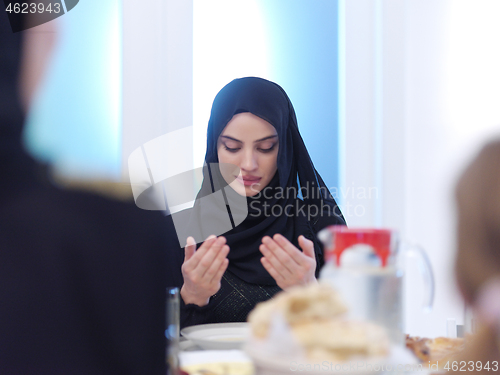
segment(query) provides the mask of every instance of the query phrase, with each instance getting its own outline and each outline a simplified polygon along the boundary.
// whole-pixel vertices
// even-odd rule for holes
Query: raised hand
[[[262,239],[262,243],[259,248],[264,257],[260,259],[263,266],[275,280],[278,286],[284,289],[297,285],[304,285],[313,282],[317,282],[315,276],[316,262],[313,242],[301,235],[298,239],[302,252],[283,236],[281,234],[277,234],[272,237],[266,236]]]
[[[217,237],[212,235],[208,237],[197,251],[195,242],[193,238],[189,236],[185,250],[185,258],[181,268],[184,279],[184,283],[180,292],[181,296],[186,304],[194,304],[201,306],[208,304],[210,297],[216,293],[221,287],[221,279],[229,263],[227,256],[229,252],[229,248],[224,237]]]

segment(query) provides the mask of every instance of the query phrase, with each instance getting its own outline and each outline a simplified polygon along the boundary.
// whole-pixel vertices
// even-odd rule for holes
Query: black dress
[[[202,307],[192,304],[187,305],[181,302],[181,327],[202,324],[228,322],[245,322],[250,311],[254,308],[257,303],[268,300],[281,290],[278,286],[260,285],[248,283],[238,277],[229,271],[226,271],[221,281],[221,289],[214,295],[210,299],[210,303]]]
[[[239,277],[229,270],[226,270],[221,280],[221,287],[219,291],[211,297],[208,304],[201,307],[194,304],[186,304],[181,300],[181,327],[185,327],[193,325],[214,323],[237,322],[245,322],[250,311],[260,302],[266,301],[282,290],[278,285],[269,285],[265,283],[251,283],[246,281]],[[316,253],[316,277],[318,277],[321,268],[324,264],[324,261],[321,244],[319,246],[321,250]],[[315,241],[316,232],[309,222],[305,224],[306,229],[302,233],[307,239]],[[178,286],[182,287],[182,277],[179,272],[177,275],[178,282]],[[182,262],[179,256],[175,257],[179,263],[179,269]]]

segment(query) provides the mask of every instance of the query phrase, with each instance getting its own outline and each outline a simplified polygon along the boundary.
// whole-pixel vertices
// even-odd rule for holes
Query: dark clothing
[[[0,170],[3,179],[0,192],[0,374],[160,374],[165,375],[165,287],[174,284],[173,275],[167,268],[167,250],[174,247],[180,249],[170,219],[157,212],[142,211],[132,204],[107,199],[101,196],[61,190],[43,182],[37,177],[38,166],[25,155],[14,159],[0,159]]]
[[[227,269],[221,281],[221,288],[215,295],[210,298],[209,304],[202,307],[192,304],[184,304],[181,297],[181,327],[185,327],[193,325],[202,324],[230,322],[245,322],[250,311],[254,308],[257,303],[265,301],[271,298],[282,289],[275,285],[267,285],[263,283],[256,284],[247,282],[240,278]],[[308,239],[312,240],[316,239],[317,231],[306,221],[303,228],[297,229],[297,233],[303,234]],[[316,253],[316,277],[319,277],[319,272],[324,263],[324,259],[321,251]],[[179,272],[176,278],[178,281],[176,285],[181,287],[183,282],[181,273]],[[181,256],[176,256],[179,263],[179,270],[182,263]],[[236,247],[230,251],[239,251]],[[294,222],[303,222],[295,220]],[[299,204],[302,204],[299,199]]]
[[[228,322],[245,322],[250,311],[254,308],[257,303],[268,300],[282,289],[277,286],[270,286],[247,283],[230,272],[226,271],[221,281],[221,288],[215,295],[211,297],[208,305],[202,307],[192,304],[187,305],[181,302],[181,327],[202,324]]]
[[[21,144],[24,116],[17,93],[23,32],[12,34],[5,11],[0,13],[0,375],[126,375],[165,374],[165,314],[166,288],[177,281],[169,268],[168,251],[180,248],[170,218],[159,213],[140,210],[132,203],[119,202],[96,195],[61,190],[51,185],[39,165],[24,152]],[[12,13],[11,19],[20,19],[20,15]]]
[[[265,283],[251,283],[247,282],[233,274],[231,271],[227,270],[223,276],[220,290],[214,295],[210,299],[208,304],[202,307],[192,304],[187,305],[181,300],[181,328],[194,325],[202,324],[232,322],[245,322],[250,311],[254,308],[257,303],[266,301],[271,298],[282,289],[275,285],[268,285]],[[324,264],[324,260],[322,251],[316,254],[316,277],[319,277],[319,272]],[[172,262],[174,258],[177,259],[179,270],[183,262],[183,249],[179,249],[176,256],[172,255],[168,260]],[[175,274],[175,286],[182,287],[183,283],[182,274],[178,271]],[[305,237],[312,240],[313,233],[317,235],[317,231],[309,231],[309,233],[304,233]]]

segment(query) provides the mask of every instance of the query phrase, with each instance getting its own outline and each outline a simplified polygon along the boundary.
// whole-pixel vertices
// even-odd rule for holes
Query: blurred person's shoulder
[[[486,150],[491,150],[495,152],[500,153],[500,137],[496,137],[496,138],[491,140],[484,145],[483,149]]]
[[[97,220],[101,228],[105,228],[119,232],[124,236],[145,232],[155,236],[161,235],[170,245],[179,247],[175,230],[171,216],[162,211],[145,210],[140,208],[135,204],[130,184],[110,181],[100,180],[96,181],[58,181],[53,188],[53,194],[58,194],[61,204],[82,220],[89,222]],[[126,229],[132,232],[125,233]]]
[[[466,167],[459,180],[458,185],[459,191],[464,190],[465,186],[470,185],[470,187],[475,189],[480,188],[485,188],[488,184],[492,184],[500,182],[500,138],[496,138],[488,142],[480,148],[475,156],[472,160]],[[477,183],[481,180],[481,184]]]
[[[475,159],[476,161],[479,160],[482,164],[486,163],[491,164],[491,169],[495,166],[499,167],[500,159],[500,138],[496,138],[486,143],[480,150],[478,154]]]
[[[178,285],[181,278],[179,269],[185,255],[180,245],[172,218],[163,211],[144,210],[136,206],[130,186],[126,184],[99,181],[98,183],[69,185],[57,188],[58,202],[71,225],[68,231],[73,231],[82,242],[79,247],[96,255],[99,259],[112,260],[123,255],[136,266],[153,263],[157,263],[153,268],[168,267],[168,274],[161,276],[167,278],[166,283],[170,285]]]
[[[40,235],[43,230],[43,237],[51,236],[58,239],[65,237],[80,238],[78,242],[97,242],[102,243],[119,242],[126,247],[128,242],[139,239],[149,246],[154,246],[163,244],[169,247],[180,248],[171,216],[167,216],[164,212],[143,210],[135,205],[130,185],[106,181],[75,181],[56,179],[31,178],[29,188],[25,182],[23,188],[5,198],[0,211],[0,215],[11,227],[37,229]]]

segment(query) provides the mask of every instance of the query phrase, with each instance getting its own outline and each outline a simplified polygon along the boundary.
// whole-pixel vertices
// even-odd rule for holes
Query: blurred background
[[[230,80],[244,76],[259,76],[276,82],[284,88],[294,104],[302,134],[315,165],[342,208],[349,226],[377,226],[397,229],[405,239],[426,248],[436,273],[436,297],[433,312],[426,314],[420,308],[423,290],[417,269],[408,264],[405,313],[407,333],[429,337],[454,335],[454,324],[464,325],[465,313],[452,276],[455,220],[453,187],[459,173],[483,142],[500,134],[500,22],[500,2],[492,0],[146,0],[140,3],[130,0],[85,0],[59,20],[60,37],[50,71],[37,95],[25,136],[26,146],[38,159],[53,163],[58,173],[71,178],[127,180],[127,161],[130,153],[145,143],[168,132],[190,127],[191,134],[179,148],[183,159],[199,167],[205,154],[205,135],[211,104],[216,93]]]
[[[119,178],[121,171],[121,140],[122,136],[121,121],[122,61],[122,30],[121,0],[110,0],[104,1],[89,0],[80,2],[74,10],[55,20],[58,25],[58,38],[51,65],[34,101],[28,118],[25,140],[28,149],[40,160],[53,163],[60,174],[77,178]]]

